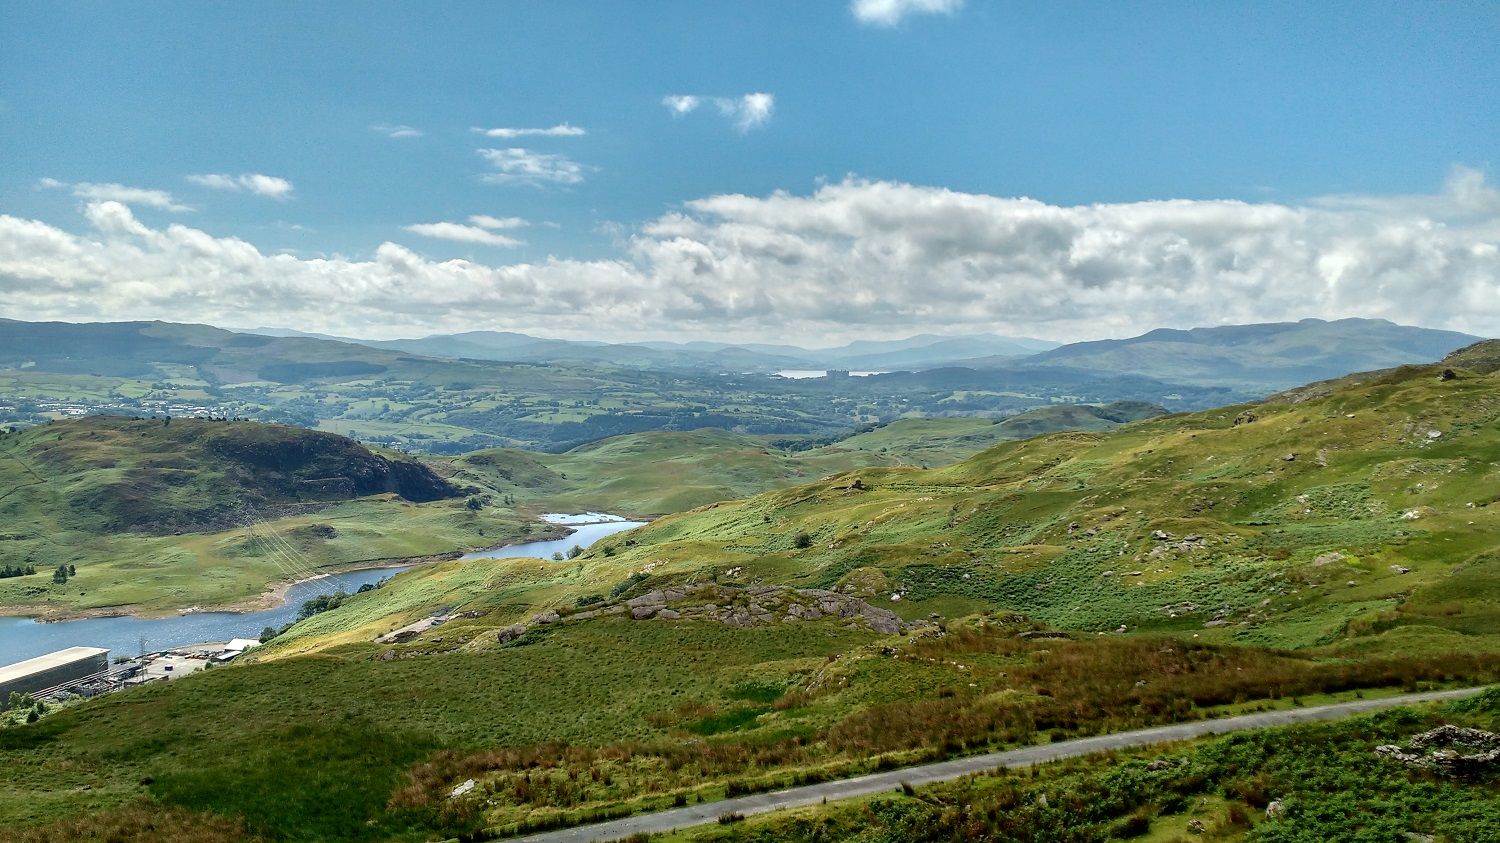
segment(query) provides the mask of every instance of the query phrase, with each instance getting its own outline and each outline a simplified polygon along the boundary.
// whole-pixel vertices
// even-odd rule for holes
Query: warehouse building
[[[0,667],[0,707],[4,707],[12,692],[33,693],[52,688],[109,670],[108,650],[89,647],[74,647]]]

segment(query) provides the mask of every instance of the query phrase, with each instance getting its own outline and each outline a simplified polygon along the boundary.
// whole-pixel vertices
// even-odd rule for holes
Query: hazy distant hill
[[[1307,319],[1292,323],[1269,323],[1180,330],[1158,329],[1134,338],[1073,343],[1018,360],[970,361],[964,365],[1040,368],[1063,367],[1100,373],[1124,373],[1142,375],[1170,382],[1230,387],[1263,394],[1307,382],[1410,363],[1432,362],[1481,338],[1462,333],[1398,325],[1385,320],[1363,319],[1324,320]]]
[[[951,336],[924,334],[898,340],[859,340],[839,347],[811,349],[788,345],[653,341],[622,343],[541,338],[514,332],[478,331],[395,340],[366,340],[307,334],[282,329],[258,328],[254,332],[267,335],[315,337],[437,357],[522,362],[596,362],[652,368],[720,368],[728,370],[769,372],[784,369],[922,369],[977,357],[1021,357],[1055,347],[1055,343],[1033,339],[1004,337],[990,334]]]

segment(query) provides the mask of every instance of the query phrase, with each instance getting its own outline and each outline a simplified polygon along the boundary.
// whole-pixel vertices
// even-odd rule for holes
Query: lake
[[[235,638],[257,638],[264,626],[281,627],[295,620],[302,604],[309,599],[341,589],[352,593],[366,583],[373,584],[415,566],[404,566],[348,571],[292,585],[281,606],[251,613],[204,612],[152,619],[126,617],[90,618],[44,624],[28,617],[0,617],[0,666],[73,646],[109,648],[112,656],[139,654],[143,636],[147,653],[202,642],[225,641]],[[545,514],[542,519],[550,523],[572,527],[574,532],[565,539],[521,543],[469,554],[462,559],[531,557],[546,559],[559,552],[566,554],[574,545],[585,547],[605,537],[643,524],[603,513]]]
[[[793,370],[789,369],[776,371],[775,375],[782,378],[795,379],[823,378],[828,376],[830,370]],[[887,371],[850,371],[846,373],[852,377],[864,377],[891,373]]]

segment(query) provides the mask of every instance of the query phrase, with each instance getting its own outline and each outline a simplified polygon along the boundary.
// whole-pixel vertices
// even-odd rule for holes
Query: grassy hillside
[[[943,465],[971,455],[993,444],[1063,430],[1107,430],[1128,422],[1166,413],[1161,408],[1136,401],[1102,405],[1060,405],[1034,409],[999,421],[971,418],[904,419],[815,448],[789,451],[761,438],[714,429],[679,432],[654,431],[607,439],[555,455],[503,449],[481,451],[452,461],[454,482],[480,486],[535,512],[600,510],[637,516],[653,516],[740,498],[864,466],[889,465]]]
[[[851,839],[899,840],[920,843],[968,839],[1035,840],[1259,841],[1412,840],[1429,837],[1455,843],[1482,843],[1500,826],[1500,802],[1493,782],[1418,776],[1375,755],[1376,746],[1402,743],[1414,734],[1450,722],[1490,730],[1500,728],[1500,694],[1492,692],[1478,701],[1450,705],[1435,711],[1404,710],[1336,723],[1228,737],[1172,752],[1068,762],[1041,770],[982,775],[956,783],[663,836],[660,843],[797,843]],[[1266,814],[1272,800],[1280,800],[1285,810]]]
[[[491,546],[526,533],[523,519],[508,511],[473,512],[466,507],[459,489],[418,461],[380,455],[344,438],[303,429],[254,423],[180,419],[170,422],[91,416],[0,436],[0,564],[35,566],[37,575],[0,579],[0,603],[9,611],[60,613],[129,607],[150,610],[233,603],[258,596],[269,584],[325,567]],[[74,576],[63,584],[49,576],[59,564],[74,567]]]
[[[321,568],[485,548],[547,529],[525,517],[539,512],[601,510],[633,515],[656,515],[750,495],[866,465],[950,461],[995,441],[1029,433],[1043,425],[1114,425],[1103,418],[1139,408],[1046,407],[997,424],[975,419],[907,420],[822,448],[793,452],[771,447],[761,438],[715,430],[641,433],[606,440],[559,455],[492,449],[454,460],[385,457],[340,436],[298,428],[246,422],[85,417],[0,436],[0,508],[9,525],[0,538],[0,565],[34,565],[40,574],[0,581],[0,607],[48,614],[125,608],[152,610],[233,603],[254,597],[270,584]],[[63,585],[50,580],[56,565],[73,565],[78,578]],[[461,490],[476,490],[485,506],[477,511],[466,507]],[[265,521],[272,526],[248,532],[246,524]]]
[[[1067,433],[1002,445],[944,469],[875,468],[659,521],[631,537],[635,544],[599,563],[625,566],[663,559],[655,575],[667,579],[743,566],[748,576],[825,587],[847,587],[900,599],[899,610],[913,617],[933,609],[947,613],[1003,605],[1070,628],[1193,630],[1205,639],[1299,646],[1384,634],[1457,642],[1495,626],[1500,611],[1495,552],[1500,509],[1492,505],[1500,475],[1500,379],[1461,367],[1450,381],[1435,366],[1401,368],[1309,400],[1241,407],[1142,422],[1108,435]],[[809,547],[795,547],[797,534],[807,534]]]
[[[877,466],[663,518],[567,561],[491,560],[425,566],[295,627],[242,664],[64,709],[32,725],[0,731],[0,825],[54,841],[158,818],[162,829],[204,828],[207,840],[423,840],[558,824],[775,788],[962,753],[1219,714],[1500,678],[1500,468],[1500,373],[1478,371],[1496,350],[1481,346],[1443,365],[1389,371],[1300,399],[1140,421],[1109,433],[1061,433],[996,446],[948,467]],[[936,828],[995,833],[1008,816],[1059,839],[1171,838],[1199,819],[1209,840],[1345,839],[1349,818],[1375,812],[1376,840],[1403,817],[1414,831],[1459,839],[1486,819],[1492,786],[1424,782],[1374,764],[1368,748],[1443,721],[1493,726],[1492,710],[1439,710],[1207,743],[1166,767],[1111,759],[821,810],[801,821],[773,819],[701,832],[707,839],[798,840],[916,839]],[[377,644],[374,637],[439,610],[454,619],[399,644]],[[1293,796],[1285,820],[1260,823],[1252,813],[1280,795]],[[895,633],[868,624],[885,608],[909,621]],[[450,798],[454,787],[472,778],[471,797]]]

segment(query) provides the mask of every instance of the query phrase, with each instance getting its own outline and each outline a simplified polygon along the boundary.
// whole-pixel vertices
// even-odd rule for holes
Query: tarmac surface
[[[961,758],[761,794],[734,798],[510,839],[514,843],[590,843],[616,840],[638,833],[659,833],[717,822],[720,816],[731,813],[747,816],[900,790],[903,784],[918,786],[942,782],[1001,768],[1020,768],[1067,758],[1228,733],[1329,720],[1407,704],[1451,700],[1476,695],[1484,688],[1468,688],[1412,694],[1258,713],[1108,734]]]

